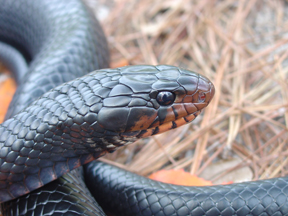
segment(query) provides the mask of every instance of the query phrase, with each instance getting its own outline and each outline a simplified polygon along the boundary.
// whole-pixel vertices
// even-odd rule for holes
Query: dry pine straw
[[[288,104],[287,62],[288,56],[287,46],[288,38],[284,32],[288,32],[287,5],[284,1],[245,0],[241,1],[227,0],[218,1],[208,0],[195,1],[187,0],[173,0],[169,1],[155,0],[123,0],[103,1],[111,10],[107,18],[101,21],[106,33],[110,47],[112,66],[124,64],[169,64],[191,69],[208,77],[212,80],[216,88],[216,95],[209,107],[192,123],[160,135],[139,141],[106,156],[103,160],[143,175],[146,175],[159,169],[184,168],[194,174],[200,174],[211,163],[236,157],[241,159],[241,163],[226,172],[245,166],[249,166],[253,173],[253,179],[261,179],[287,175],[288,170],[287,127],[288,114],[287,110]]]

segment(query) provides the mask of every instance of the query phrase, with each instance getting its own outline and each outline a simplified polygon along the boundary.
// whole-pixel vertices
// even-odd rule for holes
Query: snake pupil
[[[170,105],[174,102],[175,98],[175,95],[172,93],[168,91],[161,91],[163,92],[159,92],[156,99],[157,101],[160,105],[164,105],[165,106]]]

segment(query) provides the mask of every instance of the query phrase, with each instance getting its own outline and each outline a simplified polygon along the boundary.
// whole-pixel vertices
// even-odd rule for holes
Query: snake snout
[[[200,111],[205,108],[209,104],[213,97],[215,92],[215,90],[214,86],[209,79],[208,79],[202,75],[197,74],[186,70],[182,72],[182,76],[178,79],[178,81],[184,89],[185,91],[180,94],[176,93],[177,96],[176,101],[178,104],[182,104],[185,107],[186,115],[190,115]],[[178,116],[181,117],[185,117],[185,112],[181,112],[184,114]]]
[[[212,99],[215,93],[215,89],[214,86],[210,80],[205,77],[201,75],[200,74],[198,85],[198,91],[199,93],[198,102],[205,102],[209,104],[209,103]]]

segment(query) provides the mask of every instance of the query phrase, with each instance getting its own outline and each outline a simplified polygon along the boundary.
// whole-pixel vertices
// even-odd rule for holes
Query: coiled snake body
[[[169,130],[191,121],[208,105],[214,94],[214,87],[208,79],[195,73],[172,66],[139,66],[100,70],[83,76],[87,73],[96,69],[108,67],[109,58],[105,37],[98,23],[80,0],[49,0],[36,1],[32,0],[12,1],[0,0],[0,40],[3,48],[0,57],[14,73],[18,82],[18,88],[11,104],[5,121],[0,127],[0,197],[3,213],[9,215],[105,215],[84,185],[81,168],[74,169],[122,146],[130,143],[141,137],[145,137]],[[91,192],[102,205],[115,210],[117,215],[288,215],[288,178],[282,178],[223,186],[203,187],[182,187],[158,183],[99,162],[91,162],[85,168],[85,180]],[[15,52],[7,44],[17,49],[24,57],[15,58],[7,54],[8,50]]]

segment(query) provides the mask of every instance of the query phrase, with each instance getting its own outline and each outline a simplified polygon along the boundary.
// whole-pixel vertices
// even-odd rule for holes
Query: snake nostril
[[[199,92],[198,97],[198,102],[200,103],[205,102],[206,98],[206,94],[203,92]]]

